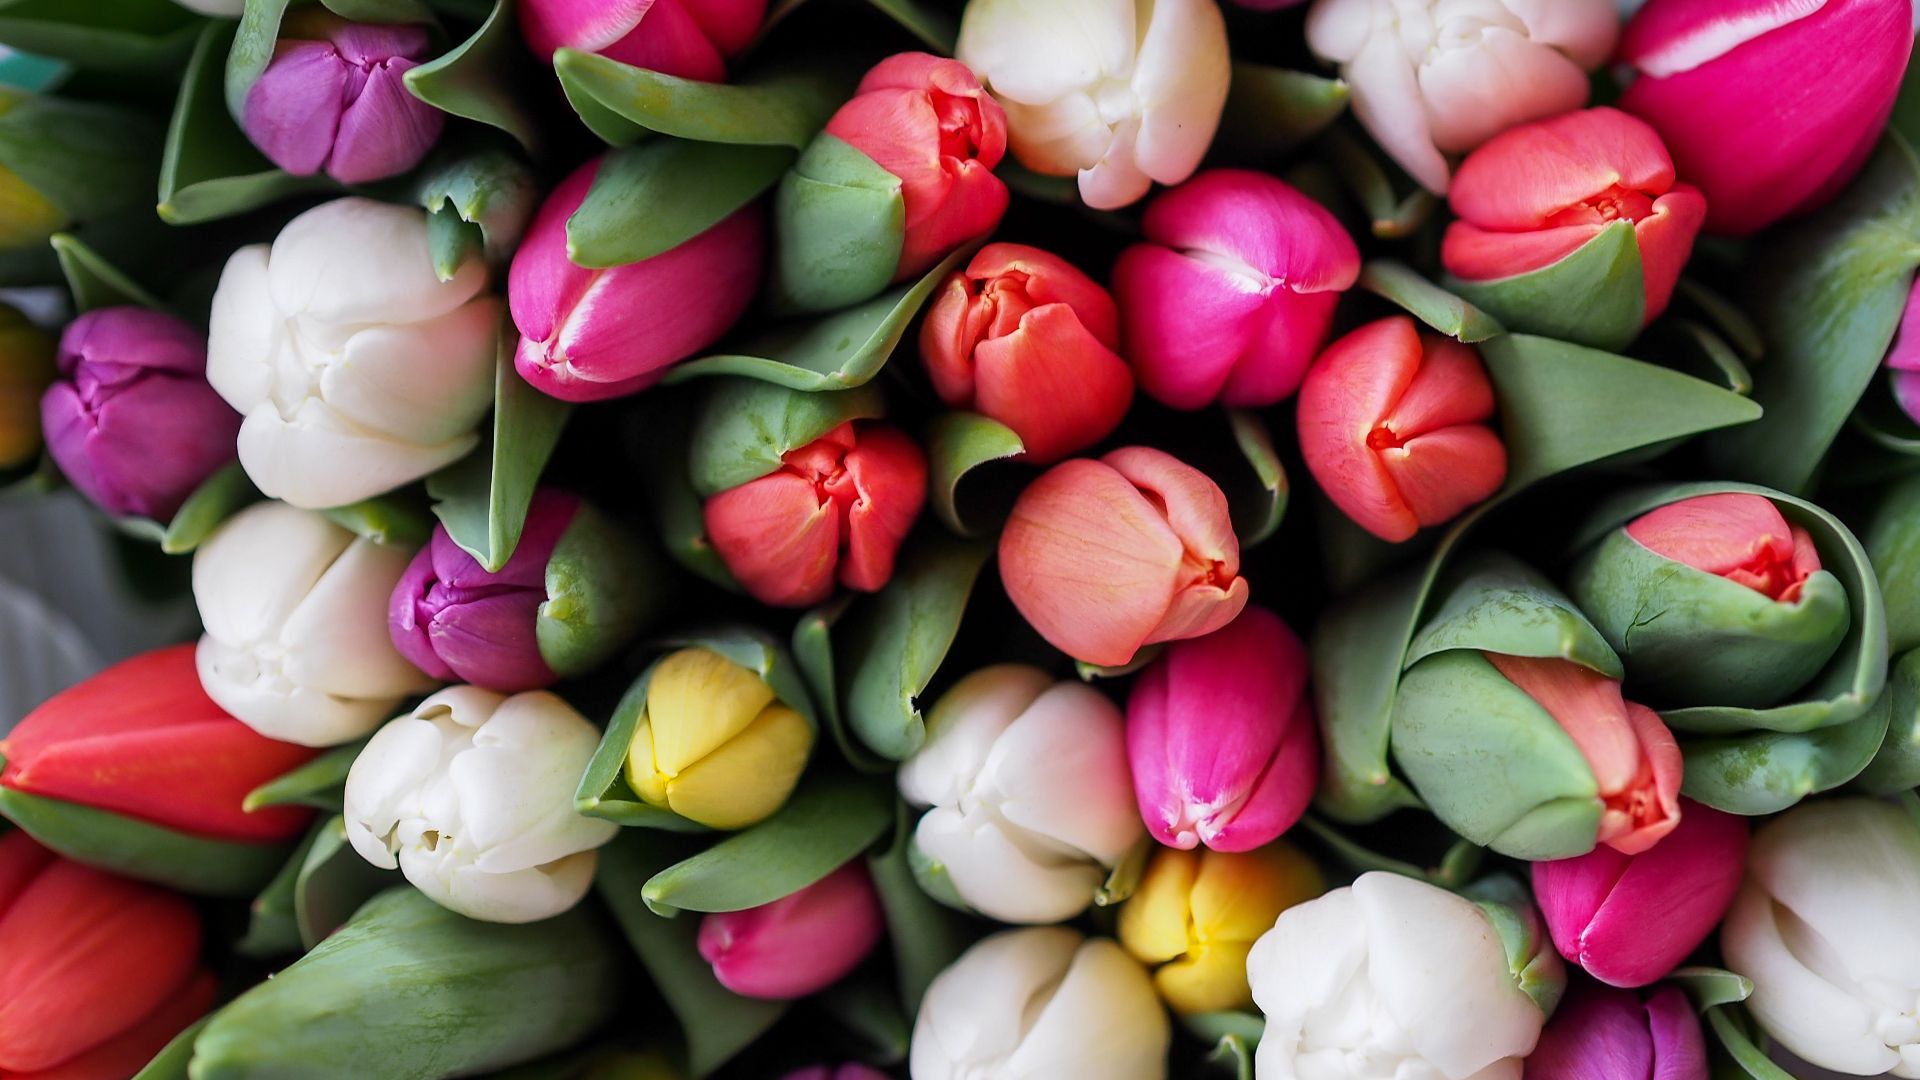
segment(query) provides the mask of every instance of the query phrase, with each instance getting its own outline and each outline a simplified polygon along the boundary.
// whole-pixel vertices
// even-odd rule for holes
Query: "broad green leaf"
[[[823,605],[805,612],[796,623],[792,636],[791,651],[819,713],[821,720],[844,759],[858,771],[873,774],[892,774],[896,764],[873,753],[849,730],[840,702],[832,640],[835,626],[856,597],[844,594]]]
[[[60,233],[51,242],[73,297],[76,311],[82,313],[105,307],[129,305],[164,311],[164,306],[154,296],[110,264],[77,237]]]
[[[554,57],[554,67],[567,98],[586,126],[605,143],[621,147],[655,133],[693,141],[804,148],[853,88],[844,66],[822,62],[748,72],[731,83],[707,83],[636,67],[596,54],[561,48]]]
[[[531,152],[540,145],[538,124],[525,106],[526,95],[515,92],[529,84],[532,75],[511,10],[512,0],[497,0],[484,22],[469,38],[445,54],[405,72],[404,82],[415,97],[449,114],[482,123],[507,133]]]
[[[974,537],[986,530],[984,522],[970,523],[959,507],[961,481],[977,468],[995,462],[1017,459],[1025,455],[1024,444],[1012,430],[992,419],[973,412],[948,412],[937,416],[930,425],[927,438],[930,501],[933,511],[950,530],[961,537]],[[997,520],[997,515],[982,514],[985,520]],[[997,507],[1001,516],[1011,506]]]
[[[693,487],[689,462],[692,426],[700,407],[694,391],[661,389],[648,394],[640,427],[644,455],[654,465],[646,479],[646,490],[651,504],[653,521],[662,546],[676,562],[712,584],[732,592],[743,591],[706,534],[702,500]]]
[[[426,543],[432,534],[434,519],[416,498],[398,492],[374,497],[354,503],[321,511],[328,519],[361,537],[383,545],[415,549]]]
[[[1333,128],[1325,139],[1328,158],[1369,219],[1372,234],[1379,239],[1400,239],[1410,236],[1422,226],[1438,204],[1432,193],[1415,185],[1404,195],[1398,194],[1386,168],[1365,143],[1341,128]]]
[[[464,149],[447,149],[428,161],[415,184],[416,200],[430,212],[430,237],[436,272],[441,281],[451,280],[468,258],[483,253],[494,265],[504,264],[518,243],[532,215],[538,192],[526,162],[501,147],[476,144]]]
[[[223,74],[223,94],[229,115],[235,118],[244,116],[247,94],[271,62],[279,34],[280,24],[292,0],[245,0],[244,10],[227,57]]]
[[[1700,1010],[1747,1000],[1753,992],[1753,982],[1746,977],[1728,970],[1701,966],[1688,966],[1677,969],[1668,976],[1666,981],[1676,984],[1685,991]]]
[[[383,890],[401,883],[398,871],[383,870],[367,862],[348,843],[342,816],[336,815],[318,825],[296,875],[293,897],[295,921],[303,948],[310,950],[350,919],[365,902]]]
[[[1494,316],[1508,329],[1616,352],[1637,338],[1644,321],[1645,287],[1637,236],[1632,221],[1616,220],[1577,249],[1551,264],[1522,274],[1483,281],[1468,281],[1448,275],[1444,287]],[[1568,297],[1579,297],[1579,303],[1568,303]]]
[[[299,872],[314,842],[327,825],[323,822],[312,829],[275,876],[249,904],[247,934],[233,944],[235,951],[250,958],[267,958],[304,952],[295,911],[295,895]]]
[[[1335,820],[1347,823],[1372,822],[1398,809],[1421,806],[1411,789],[1391,772],[1388,757],[1393,696],[1402,670],[1402,662],[1428,591],[1432,588],[1440,560],[1437,556],[1425,567],[1378,580],[1362,592],[1339,600],[1323,612],[1310,640],[1316,710],[1323,736],[1325,766],[1315,805]]]
[[[427,491],[435,501],[433,511],[454,541],[491,573],[503,567],[517,546],[538,480],[564,429],[571,407],[532,388],[515,370],[513,360],[514,337],[510,327],[503,327],[496,372],[496,394],[491,439],[466,458],[427,479]]]
[[[902,180],[863,152],[829,133],[817,136],[782,180],[774,198],[774,247],[768,287],[773,309],[782,314],[837,311],[879,295],[895,278],[901,262],[905,231],[905,205]]]
[[[1556,658],[1572,661],[1616,680],[1625,674],[1619,657],[1570,599],[1544,575],[1502,551],[1481,551],[1461,561],[1437,590],[1436,604],[1405,652],[1404,666],[1410,667],[1429,655],[1460,649],[1523,657]]]
[[[1230,481],[1222,485],[1228,492],[1231,519],[1242,550],[1247,550],[1270,538],[1279,527],[1286,511],[1289,494],[1287,478],[1266,426],[1255,411],[1228,410],[1228,418],[1236,446],[1250,467],[1256,486],[1250,487]]]
[[[1856,786],[1869,793],[1884,796],[1910,792],[1920,785],[1920,650],[1913,650],[1899,657],[1892,666],[1885,692],[1888,698],[1889,724],[1881,745],[1869,765],[1856,777]]]
[[[1806,796],[1839,787],[1861,773],[1875,757],[1889,728],[1890,702],[1883,697],[1876,706],[1849,722],[1805,732],[1759,731],[1733,736],[1683,740],[1681,745],[1685,766],[1682,793],[1699,802],[1731,813],[1754,816],[1776,813],[1793,806]]]
[[[1234,61],[1228,97],[1211,152],[1234,160],[1255,163],[1271,162],[1319,134],[1346,109],[1350,93],[1346,82],[1245,61]]]
[[[211,1013],[181,1031],[152,1059],[135,1075],[132,1080],[189,1080],[189,1067],[195,1042],[199,1034],[213,1018],[215,1014]]]
[[[79,68],[144,73],[160,73],[175,70],[192,45],[200,23],[189,10],[168,0],[8,0],[0,3],[0,43],[14,50],[72,63]]]
[[[1762,332],[1752,319],[1735,303],[1692,278],[1683,276],[1677,283],[1675,296],[1678,301],[1695,309],[1711,328],[1737,351],[1743,361],[1752,362],[1763,360],[1766,350],[1766,343]]]
[[[605,268],[637,262],[667,252],[703,233],[773,187],[794,157],[785,147],[741,145],[658,138],[608,152],[584,201],[567,222],[568,258],[580,267]]]
[[[249,813],[265,807],[283,805],[302,805],[333,812],[340,811],[346,777],[355,759],[367,743],[363,740],[326,750],[303,765],[248,792],[241,807]]]
[[[1881,488],[1861,536],[1864,550],[1876,572],[1885,605],[1890,652],[1905,652],[1920,646],[1920,477],[1911,477]]]
[[[1467,343],[1481,342],[1504,332],[1504,327],[1490,315],[1458,296],[1435,285],[1398,260],[1387,258],[1375,258],[1364,264],[1358,282],[1359,286],[1396,304],[1433,329]]]
[[[850,421],[884,416],[884,402],[878,386],[870,385],[836,393],[805,393],[760,380],[740,378],[714,379],[694,427],[689,446],[689,474],[695,493],[703,499],[767,475],[781,468],[786,454],[810,444]]]
[[[146,519],[122,519],[116,522],[122,529],[140,537],[158,543],[165,554],[186,554],[191,552],[229,516],[261,497],[237,461],[228,464],[200,484],[165,525]]]
[[[967,918],[929,897],[916,882],[910,859],[911,839],[917,820],[905,803],[896,801],[893,839],[886,849],[868,855],[868,867],[882,906],[902,1003],[909,1014],[916,1013],[927,988],[935,977],[963,953],[971,938]]]

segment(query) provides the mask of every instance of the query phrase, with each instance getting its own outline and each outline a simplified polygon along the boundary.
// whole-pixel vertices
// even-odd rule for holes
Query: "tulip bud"
[[[595,508],[571,494],[544,487],[534,493],[518,546],[498,572],[490,573],[452,540],[443,523],[391,591],[387,623],[393,645],[403,657],[435,679],[469,683],[504,693],[540,688],[591,671],[633,638],[647,612],[650,589],[636,542]]]
[[[441,134],[446,114],[410,93],[402,77],[429,56],[429,30],[423,25],[352,23],[321,9],[295,9],[284,16],[272,58],[247,93],[240,121],[250,140],[282,170],[301,177],[323,172],[344,184],[361,184],[396,176],[418,165]]]
[[[1651,0],[1630,20],[1620,43],[1619,59],[1635,71],[1618,104],[1657,129],[1682,173],[1706,194],[1708,230],[1744,236],[1788,215],[1809,211],[1836,196],[1863,166],[1887,122],[1914,41],[1910,0],[1829,0],[1821,5],[1783,0],[1748,0],[1732,10],[1685,0]]]
[[[807,607],[826,600],[836,583],[860,592],[877,592],[892,577],[896,555],[925,502],[927,463],[918,445],[888,424],[852,420],[782,457],[781,469],[710,496],[702,506],[707,539],[742,587],[760,603],[784,607]]]
[[[1152,979],[1160,994],[1175,1011],[1184,1014],[1248,1009],[1254,1004],[1247,981],[1247,956],[1255,940],[1271,928],[1279,912],[1320,895],[1326,888],[1317,867],[1295,849],[1283,843],[1241,854],[1158,849],[1133,895],[1121,909],[1118,927],[1119,942],[1140,962],[1156,966]]]
[[[1440,255],[1459,293],[1490,312],[1511,330],[1554,336],[1603,349],[1620,349],[1665,309],[1708,210],[1698,189],[1676,181],[1673,163],[1655,131],[1644,122],[1612,108],[1594,108],[1512,128],[1479,147],[1460,165],[1448,198],[1459,219],[1448,227]],[[1564,300],[1574,290],[1585,298],[1575,313]]]
[[[1560,954],[1609,986],[1644,987],[1668,974],[1702,943],[1724,915],[1740,883],[1748,845],[1745,819],[1685,800],[1678,826],[1656,846],[1632,856],[1605,844],[1580,857],[1532,864],[1533,891]]]
[[[1017,500],[997,547],[1002,584],[1016,608],[1048,642],[1076,659],[1096,665],[1126,665],[1144,645],[1205,635],[1232,621],[1246,604],[1249,586],[1240,575],[1239,543],[1231,527],[1225,496],[1209,477],[1160,450],[1125,446],[1096,460],[1076,459],[1057,465],[1030,484]]]
[[[207,379],[244,418],[237,443],[240,462],[261,492],[305,508],[324,508],[352,503],[408,483],[463,457],[479,443],[474,428],[492,405],[500,303],[484,291],[487,273],[482,259],[469,259],[448,282],[439,280],[434,269],[423,210],[344,197],[306,211],[283,228],[273,244],[244,246],[229,258],[212,304]]]
[[[1899,324],[1885,360],[1894,397],[1904,413],[1916,423],[1920,425],[1920,275],[1908,293]]]
[[[598,729],[559,698],[542,690],[507,697],[469,685],[442,690],[378,730],[355,760],[346,780],[343,811],[347,839],[362,858],[383,869],[400,868],[408,880],[437,903],[472,919],[520,924],[550,918],[577,905],[590,887],[599,848],[619,831],[615,823],[579,816],[573,805],[574,788],[599,742]]]
[[[1142,828],[1129,791],[1123,724],[1119,710],[1107,698],[1084,684],[1054,681],[1037,668],[1007,664],[980,669],[956,682],[928,712],[926,742],[899,767],[898,782],[902,795],[915,806],[932,806],[915,827],[914,843],[933,874],[965,905],[1002,922],[1043,923],[1070,918],[1086,908],[1109,872],[1141,838]]]
[[[1597,1077],[1645,1077],[1651,1080],[1707,1080],[1709,1072],[1705,1040],[1698,1020],[1684,993],[1676,987],[1663,987],[1644,999],[1625,991],[1587,986],[1575,992],[1558,1009],[1525,1062],[1524,1080],[1590,1080]]]
[[[429,690],[436,683],[397,651],[385,627],[385,605],[407,568],[410,552],[362,538],[317,513],[267,501],[247,508],[227,521],[200,546],[193,559],[193,591],[205,632],[196,651],[200,678],[212,700],[263,735],[309,746],[329,746],[354,740],[381,724],[403,697]]]
[[[1223,111],[1231,78],[1225,22],[1213,0],[1061,0],[1039,5],[1016,0],[970,0],[965,10],[955,55],[973,70],[1006,107],[1012,148],[1023,166],[1049,176],[1077,176],[1081,197],[1089,207],[1112,210],[1145,196],[1152,183],[1177,184],[1191,176],[1212,141]]]
[[[1418,331],[1412,319],[1396,315],[1362,326],[1326,348],[1307,373],[1298,401],[1298,429],[1304,461],[1331,501],[1356,523],[1387,542],[1411,539],[1420,528],[1441,524],[1497,492],[1507,476],[1506,450],[1490,424],[1496,408],[1492,387],[1473,348],[1451,338]]]
[[[1920,1069],[1920,1028],[1914,1014],[1920,991],[1920,929],[1912,917],[1913,898],[1920,893],[1920,830],[1898,804],[1867,800],[1804,802],[1755,832],[1743,883],[1719,935],[1726,965],[1753,980],[1755,991],[1745,1004],[1751,1016],[1770,1038],[1810,1064],[1853,1075],[1899,1074]]]
[[[168,520],[197,486],[234,457],[240,420],[206,381],[206,342],[202,333],[173,316],[136,307],[112,307],[84,313],[67,327],[59,343],[59,378],[40,401],[41,421],[49,452],[66,477],[94,503],[110,513]]]
[[[1245,852],[1268,844],[1298,820],[1314,794],[1320,769],[1320,742],[1307,689],[1308,657],[1301,640],[1271,611],[1250,605],[1229,625],[1206,636],[1172,644],[1137,680],[1128,703],[1128,750],[1139,811],[1154,839],[1173,848],[1190,849],[1200,844],[1218,851]]]
[[[884,916],[875,889],[862,863],[855,859],[824,878],[784,898],[749,909],[709,914],[702,919],[698,935],[698,949],[723,987],[746,997],[776,1000],[800,998],[818,992],[849,974],[882,938]]]
[[[914,1080],[961,1080],[989,1076],[1011,1080],[1032,1080],[1077,1075],[1113,1080],[1162,1080],[1166,1075],[1171,1028],[1144,970],[1111,939],[1087,938],[1066,927],[1038,927],[999,932],[977,943],[932,981],[920,1006],[910,1042],[909,1071]]]
[[[955,271],[940,285],[921,328],[920,349],[935,390],[950,408],[975,410],[1011,428],[1025,446],[1025,461],[1048,465],[1103,439],[1121,422],[1132,399],[1133,379],[1125,361],[1115,352],[1119,342],[1118,314],[1111,294],[1059,256],[1024,245],[997,242],[981,249],[964,270]]]
[[[40,397],[56,376],[54,341],[16,308],[0,303],[0,472],[17,469],[31,462],[41,450]]]
[[[1570,593],[1628,665],[1636,691],[1665,706],[1718,705],[1760,707],[1775,704],[1814,677],[1834,655],[1850,628],[1850,607],[1844,586],[1822,563],[1806,529],[1789,523],[1771,501],[1753,493],[1703,495],[1662,506],[1611,532],[1577,563],[1570,580]]]
[[[645,709],[628,752],[624,774],[630,786],[643,802],[715,829],[740,829],[767,818],[787,801],[806,763],[816,737],[810,722],[792,707],[777,699],[772,688],[750,670],[704,648],[684,648],[656,663],[648,678]]]
[[[584,201],[605,159],[604,154],[579,167],[552,191],[536,213],[510,267],[508,287],[512,319],[521,336],[515,356],[516,369],[534,388],[566,401],[596,401],[630,394],[657,382],[673,364],[705,349],[732,327],[753,300],[763,270],[764,211],[752,202],[677,247],[640,261],[604,269],[583,268],[570,260],[566,223]]]
[[[1327,210],[1277,178],[1249,170],[1210,170],[1153,200],[1142,222],[1147,242],[1129,247],[1114,265],[1113,284],[1123,313],[1125,346],[1146,393],[1173,408],[1197,409],[1216,402],[1235,407],[1265,407],[1292,395],[1324,342],[1340,295],[1356,281],[1361,260],[1352,240]]]
[[[156,887],[117,877],[52,854],[22,831],[0,833],[0,1074],[25,1080],[41,1077],[79,1080],[131,1076],[180,1031],[209,1009],[215,998],[215,979],[199,962],[201,927],[198,915],[186,899]]]
[[[535,55],[550,62],[556,50],[563,47],[598,54],[626,64],[672,76],[708,82],[724,81],[727,61],[746,48],[761,27],[767,0],[523,0],[516,5],[522,33]]]

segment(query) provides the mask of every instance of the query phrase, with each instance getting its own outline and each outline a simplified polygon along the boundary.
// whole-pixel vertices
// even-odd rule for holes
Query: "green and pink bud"
[[[549,63],[559,48],[570,48],[675,77],[708,82],[725,81],[727,61],[746,48],[762,26],[767,0],[523,0],[515,6],[524,39],[537,57]]]
[[[1710,1065],[1700,1022],[1683,991],[1670,985],[1644,997],[1628,991],[1587,985],[1576,988],[1560,1005],[1524,1063],[1524,1080],[1590,1080],[1597,1077],[1643,1078],[1647,1080],[1707,1080]]]
[[[723,986],[744,997],[786,1001],[807,996],[828,987],[850,973],[880,942],[885,917],[870,877],[858,859],[785,898],[744,910],[709,914],[701,920],[697,948]]]

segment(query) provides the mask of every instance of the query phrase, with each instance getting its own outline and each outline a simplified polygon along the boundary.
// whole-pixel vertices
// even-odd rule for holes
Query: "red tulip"
[[[523,35],[535,55],[550,61],[557,48],[568,47],[668,75],[709,82],[724,81],[727,61],[748,46],[764,21],[766,0],[522,0],[516,5]]]
[[[851,972],[880,941],[885,921],[876,891],[863,865],[857,859],[797,892],[773,902],[744,910],[709,914],[702,919],[698,935],[698,949],[724,987],[744,996],[777,1000],[800,998],[826,988]]]
[[[1708,1054],[1698,1018],[1682,990],[1669,985],[1642,1001],[1636,994],[1590,986],[1578,987],[1558,1008],[1524,1063],[1524,1080],[1708,1080]]]
[[[1699,496],[1664,505],[1639,517],[1625,528],[1630,537],[1656,554],[1746,586],[1784,604],[1795,603],[1807,578],[1821,568],[1820,558],[1806,529],[1789,525],[1771,500],[1742,492]]]

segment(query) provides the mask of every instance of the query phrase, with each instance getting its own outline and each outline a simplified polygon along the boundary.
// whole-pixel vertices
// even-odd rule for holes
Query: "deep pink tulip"
[[[1628,991],[1586,985],[1575,988],[1554,1014],[1524,1064],[1524,1080],[1706,1080],[1709,1074],[1706,1048],[1700,1023],[1684,993],[1676,987],[1663,987],[1644,1000]]]
[[[1126,249],[1114,267],[1113,285],[1122,315],[1124,348],[1144,392],[1175,409],[1198,409],[1215,402],[1237,407],[1269,406],[1293,394],[1325,339],[1341,293],[1356,282],[1361,259],[1352,240],[1325,208],[1279,179],[1256,171],[1223,169],[1204,172],[1154,199],[1142,220],[1146,242]]]
[[[285,16],[271,62],[247,93],[241,124],[252,142],[283,171],[302,176],[323,172],[346,184],[366,183],[407,172],[422,160],[442,132],[445,114],[411,94],[402,76],[428,57],[430,43],[427,28],[418,25],[351,23],[316,7],[295,10]]]
[[[1895,398],[1906,415],[1920,425],[1920,276],[1917,276],[1906,301],[1901,320],[1885,361],[1889,371]]]
[[[517,10],[524,39],[535,54],[548,62],[561,46],[601,55],[630,65],[678,77],[710,82],[724,81],[727,61],[750,43],[763,22],[767,0],[519,0]]]
[[[521,338],[515,356],[516,368],[529,383],[553,397],[578,402],[602,400],[632,393],[658,382],[668,367],[713,343],[746,312],[759,283],[765,256],[765,213],[759,203],[751,203],[676,248],[641,261],[605,269],[585,269],[567,258],[566,222],[585,199],[604,156],[582,165],[555,189],[540,208],[512,262],[509,274],[509,308]]]
[[[1745,819],[1683,799],[1679,824],[1655,846],[1631,856],[1603,843],[1583,856],[1532,865],[1533,890],[1559,953],[1598,979],[1613,986],[1643,986],[1667,975],[1704,941],[1731,905],[1744,871],[1748,834]]]
[[[1320,743],[1307,686],[1309,657],[1300,639],[1278,616],[1264,608],[1248,606],[1232,623],[1206,636],[1173,643],[1136,681],[1127,706],[1127,744],[1137,802],[1149,832],[1162,844],[1189,850],[1199,844],[1222,852],[1245,852],[1273,841],[1299,819],[1314,794],[1320,767]]]
[[[41,399],[41,416],[48,452],[67,478],[94,503],[111,513],[168,520],[196,487],[233,458],[241,419],[205,381],[207,336],[178,318],[136,306],[92,310],[72,322],[61,337],[58,354],[59,378]]]
[[[702,920],[698,934],[698,949],[724,987],[746,997],[781,1000],[803,997],[828,987],[852,971],[880,940],[885,922],[877,894],[863,863],[856,859],[811,885],[781,899],[746,910],[708,914]]]
[[[1636,71],[1618,106],[1648,121],[1660,133],[1681,174],[1705,193],[1708,231],[1744,236],[1788,215],[1811,210],[1837,195],[1866,162],[1889,117],[1914,40],[1910,0],[1649,0],[1624,29],[1618,56]]]

